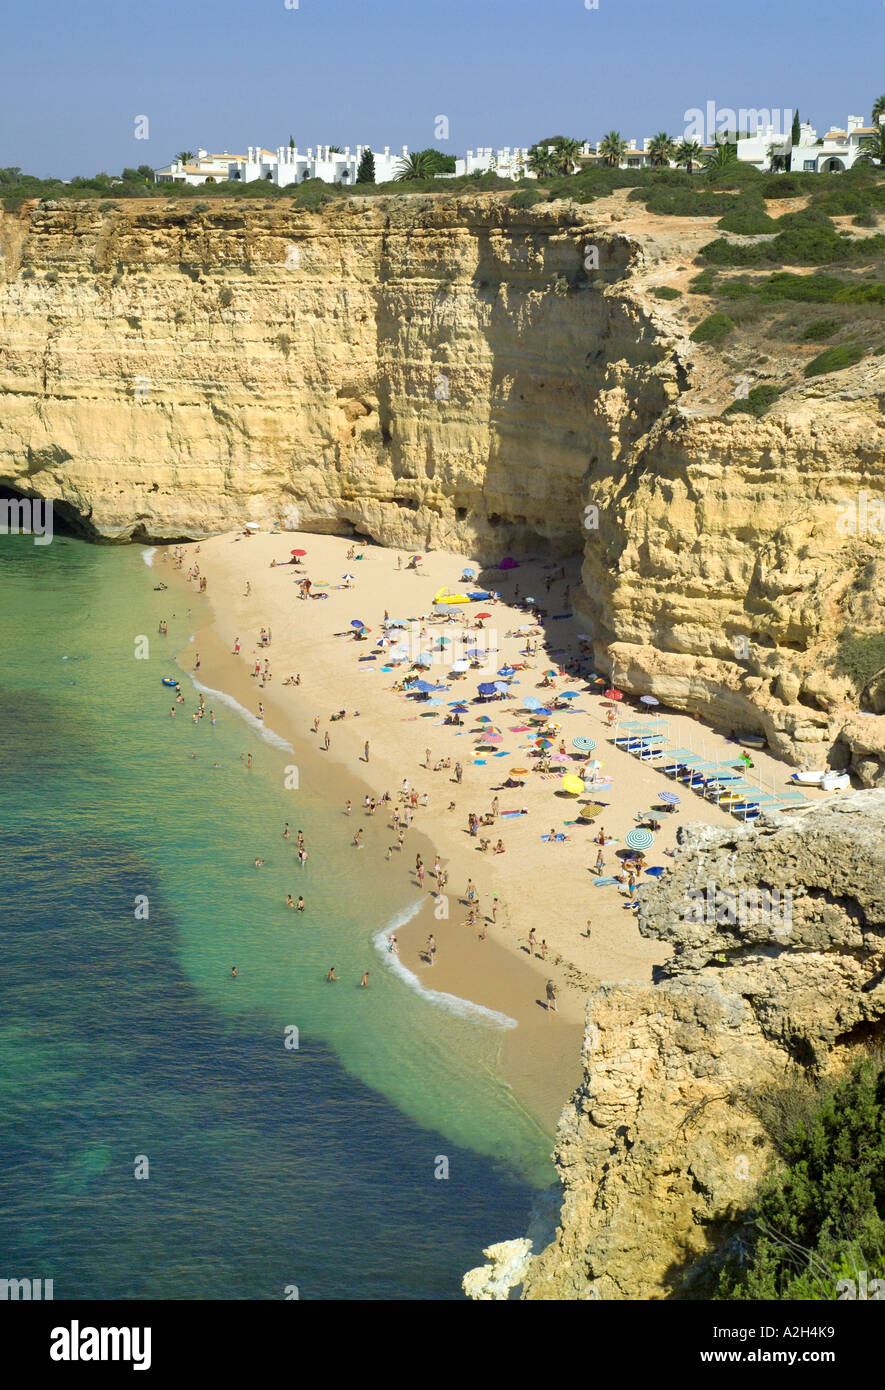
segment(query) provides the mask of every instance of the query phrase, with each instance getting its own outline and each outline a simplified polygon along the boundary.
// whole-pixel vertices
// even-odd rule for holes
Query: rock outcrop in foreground
[[[885,1035],[885,790],[852,793],[760,824],[727,831],[693,825],[682,832],[678,857],[658,887],[644,890],[640,931],[673,944],[673,955],[653,987],[602,985],[588,1000],[583,1083],[562,1114],[555,1156],[564,1189],[560,1225],[553,1243],[534,1256],[518,1241],[491,1246],[492,1266],[468,1274],[464,1287],[473,1297],[501,1298],[520,1285],[526,1299],[661,1299],[689,1292],[688,1269],[726,1237],[773,1160],[769,1142],[747,1099],[761,1088],[780,1083],[796,1068],[840,1071],[871,1041]]]

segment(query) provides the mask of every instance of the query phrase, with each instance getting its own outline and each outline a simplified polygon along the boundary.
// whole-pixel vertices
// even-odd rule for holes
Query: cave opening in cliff
[[[46,515],[47,532],[94,541],[102,539],[86,517],[70,504],[60,499],[46,497],[38,492],[26,493],[8,484],[0,483],[0,505],[3,509],[3,517],[7,517],[7,510],[4,504],[10,503],[8,530],[31,530],[31,523],[28,518],[32,509],[36,512],[51,503],[51,523]]]

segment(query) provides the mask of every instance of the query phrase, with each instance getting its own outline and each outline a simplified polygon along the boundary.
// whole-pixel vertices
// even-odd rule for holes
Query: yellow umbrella
[[[577,795],[583,792],[585,788],[584,781],[579,777],[573,774],[568,774],[562,778],[561,786],[563,790],[573,795]]]

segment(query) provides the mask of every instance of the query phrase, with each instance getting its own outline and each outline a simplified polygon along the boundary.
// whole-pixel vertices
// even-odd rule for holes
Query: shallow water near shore
[[[229,703],[206,694],[218,724],[191,722],[197,693],[173,663],[200,619],[187,614],[187,594],[152,591],[156,578],[138,547],[98,548],[64,536],[39,549],[25,536],[0,539],[2,614],[0,841],[6,891],[0,926],[3,1065],[0,1071],[0,1127],[6,1174],[0,1217],[0,1273],[55,1279],[55,1297],[283,1298],[296,1285],[302,1298],[457,1298],[461,1272],[478,1262],[483,1244],[525,1231],[538,1189],[553,1180],[549,1140],[501,1080],[496,1063],[506,1019],[414,987],[379,948],[385,933],[415,909],[417,891],[395,887],[382,859],[350,847],[351,824],[310,775],[296,791],[285,782],[299,755],[251,728]],[[181,676],[185,702],[172,719],[166,675]],[[285,909],[285,893],[306,896],[304,916]],[[298,868],[296,830],[304,830],[310,859]],[[144,637],[149,658],[135,658]]]

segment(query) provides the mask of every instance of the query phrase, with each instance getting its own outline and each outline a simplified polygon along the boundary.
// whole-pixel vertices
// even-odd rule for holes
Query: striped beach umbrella
[[[643,850],[650,849],[654,843],[654,835],[648,830],[642,827],[629,830],[625,837],[626,844],[632,849]]]
[[[588,736],[578,736],[572,739],[572,746],[579,751],[590,752],[596,748],[596,741]]]
[[[673,792],[665,791],[659,794],[659,799],[662,803],[675,805],[680,804],[680,797]]]

